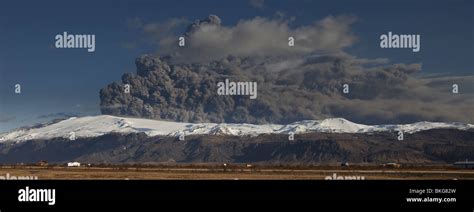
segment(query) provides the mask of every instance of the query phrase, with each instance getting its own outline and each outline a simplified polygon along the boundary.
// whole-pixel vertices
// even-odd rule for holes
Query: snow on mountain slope
[[[284,126],[280,129],[278,133],[301,133],[313,131],[318,132],[324,132],[347,133],[351,133],[362,132],[366,129],[368,129],[371,127],[367,125],[357,124],[341,118],[328,118],[330,119],[325,119],[321,121],[309,120],[299,122],[295,122]]]
[[[321,120],[306,120],[285,125],[267,124],[265,125],[217,123],[184,123],[134,118],[128,118],[105,115],[98,116],[90,116],[78,118],[71,118],[55,123],[35,128],[25,128],[16,130],[6,133],[0,134],[0,142],[10,141],[19,142],[34,139],[69,138],[72,132],[76,138],[85,137],[95,137],[109,133],[134,133],[143,132],[150,136],[162,135],[171,136],[175,136],[183,133],[186,135],[201,134],[218,135],[232,135],[241,136],[248,135],[255,136],[261,134],[279,134],[317,132],[342,133],[363,133],[387,131],[402,131],[406,133],[413,133],[424,130],[443,128],[453,128],[462,130],[473,129],[474,125],[469,124],[455,123],[420,122],[411,124],[399,125],[367,125],[357,124],[341,118],[333,118]]]

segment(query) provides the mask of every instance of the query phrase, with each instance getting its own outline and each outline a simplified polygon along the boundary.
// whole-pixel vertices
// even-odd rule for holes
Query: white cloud
[[[329,16],[310,25],[293,28],[289,26],[290,20],[277,20],[258,17],[248,20],[241,20],[234,26],[227,26],[221,25],[220,21],[216,22],[211,20],[218,18],[215,16],[211,16],[207,19],[195,22],[192,26],[192,31],[186,32],[186,45],[183,49],[177,46],[177,41],[178,35],[162,36],[182,22],[176,20],[168,24],[146,24],[143,29],[148,33],[153,34],[159,44],[159,55],[165,54],[180,55],[182,60],[212,60],[221,58],[229,55],[240,56],[284,56],[314,53],[325,54],[339,52],[344,48],[350,46],[357,40],[351,31],[350,26],[356,18],[348,16]],[[290,47],[287,42],[290,36],[295,38],[295,47]]]

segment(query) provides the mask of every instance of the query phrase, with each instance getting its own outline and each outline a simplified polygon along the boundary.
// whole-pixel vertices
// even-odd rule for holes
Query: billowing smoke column
[[[283,124],[308,119],[318,119],[330,117],[342,117],[355,122],[371,124],[405,123],[419,121],[448,121],[473,122],[473,118],[463,114],[473,114],[471,93],[461,96],[448,95],[444,88],[437,88],[428,81],[411,76],[421,70],[421,64],[390,64],[388,59],[363,59],[345,53],[340,49],[351,44],[353,37],[348,27],[353,20],[348,18],[330,17],[317,22],[314,25],[291,29],[286,21],[277,21],[258,18],[240,22],[234,27],[221,26],[221,19],[212,15],[205,19],[193,22],[185,31],[186,47],[176,48],[177,36],[172,45],[167,43],[169,37],[160,40],[164,52],[163,56],[142,55],[136,59],[136,74],[123,74],[121,82],[114,82],[100,91],[101,109],[103,114],[141,117],[188,122],[271,123]],[[243,95],[218,95],[218,83],[227,80],[238,82],[256,82],[258,86],[258,96],[255,100]],[[282,33],[282,44],[272,41],[261,41],[258,49],[250,51],[255,41],[276,32]],[[296,43],[302,42],[308,45],[288,50],[286,37],[289,33],[294,35]],[[130,93],[124,92],[125,85],[129,85]],[[236,39],[238,35],[245,36],[246,40]],[[348,92],[342,92],[347,84]]]

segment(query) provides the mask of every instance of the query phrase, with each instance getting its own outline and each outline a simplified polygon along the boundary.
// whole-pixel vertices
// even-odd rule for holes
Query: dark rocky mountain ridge
[[[78,161],[84,163],[107,163],[116,164],[127,163],[131,164],[140,163],[243,163],[266,164],[313,165],[338,164],[345,161],[357,164],[378,164],[392,162],[415,164],[449,164],[457,161],[474,158],[474,130],[438,129],[433,129],[407,135],[403,141],[397,141],[395,133],[387,132],[364,134],[342,133],[309,133],[296,135],[294,141],[289,141],[287,135],[279,134],[267,134],[255,136],[207,135],[195,135],[187,136],[184,142],[175,137],[165,136],[158,136],[150,137],[143,133],[120,134],[112,133],[97,137],[89,138],[79,138],[73,141],[61,138],[57,138],[45,140],[32,140],[20,143],[0,143],[0,162],[5,164],[24,163],[34,163],[41,160],[46,160],[52,163],[62,163],[70,161]]]

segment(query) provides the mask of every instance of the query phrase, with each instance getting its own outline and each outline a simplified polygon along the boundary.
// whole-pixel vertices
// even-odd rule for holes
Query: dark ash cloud
[[[132,116],[190,122],[282,123],[286,123],[308,119],[318,119],[330,117],[342,117],[359,123],[374,124],[408,123],[419,121],[450,121],[474,123],[474,117],[465,114],[474,114],[474,92],[472,92],[474,77],[452,78],[426,78],[414,77],[422,72],[422,63],[394,64],[385,58],[377,58],[373,59],[361,58],[345,53],[343,49],[353,44],[356,40],[349,27],[355,18],[330,16],[311,25],[291,29],[285,21],[260,18],[240,21],[236,26],[223,26],[220,17],[212,15],[205,19],[196,21],[186,28],[187,47],[180,49],[176,47],[176,38],[169,44],[167,35],[158,40],[163,53],[158,56],[144,55],[136,59],[137,74],[124,74],[120,82],[115,82],[102,89],[100,93],[102,113],[107,114]],[[258,83],[258,99],[252,100],[245,96],[217,96],[217,83],[225,79],[236,81],[250,81]],[[306,44],[290,49],[284,45],[289,34],[296,36],[296,42]],[[461,85],[462,94],[451,94],[450,85],[456,82]],[[131,85],[131,93],[126,95],[123,91],[125,83]],[[350,91],[347,95],[342,92],[344,83],[350,85]]]
[[[388,64],[366,69],[363,67],[368,63],[362,63],[356,58],[336,56],[324,56],[296,62],[290,62],[289,68],[281,68],[274,70],[267,67],[279,67],[282,62],[263,62],[259,59],[232,57],[208,63],[170,65],[164,57],[155,57],[146,55],[137,59],[137,74],[125,74],[119,83],[115,82],[101,90],[101,98],[102,112],[106,114],[123,115],[192,122],[234,122],[257,123],[285,123],[307,119],[317,119],[329,117],[342,117],[362,123],[405,123],[417,121],[454,121],[473,122],[472,117],[464,115],[474,112],[471,106],[473,102],[472,93],[458,96],[428,88],[430,84],[409,76],[421,69],[421,64]],[[254,101],[245,96],[220,96],[216,94],[218,82],[226,78],[238,81],[256,81],[258,85],[258,98]],[[342,93],[342,84],[349,84],[352,91],[348,94]],[[123,94],[123,84],[131,84],[131,94]]]

